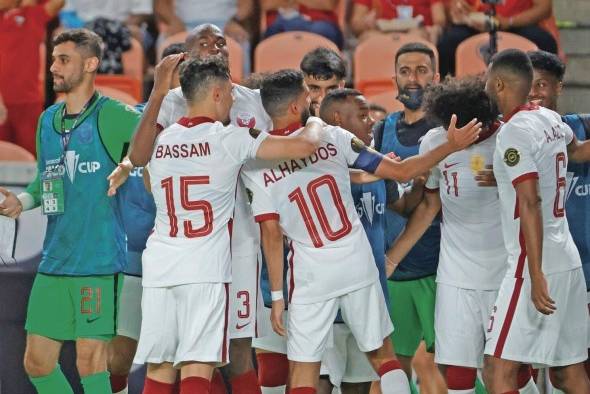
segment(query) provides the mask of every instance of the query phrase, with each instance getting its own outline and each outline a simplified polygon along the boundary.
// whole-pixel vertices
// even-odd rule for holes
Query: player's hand
[[[166,95],[170,89],[171,84],[175,69],[177,68],[179,64],[185,57],[185,52],[180,54],[174,54],[167,56],[161,60],[155,68],[154,79],[153,93],[160,95]]]
[[[537,276],[531,276],[531,297],[535,307],[540,313],[547,315],[553,314],[556,309],[555,301],[550,297],[546,280],[544,275],[541,274]]]
[[[385,268],[386,278],[390,278],[393,274],[399,263],[390,258],[389,258],[386,253],[385,258]]]
[[[390,153],[385,154],[385,156],[397,162],[399,162],[403,160],[393,152],[388,152]]]
[[[448,128],[447,137],[450,144],[454,151],[459,151],[471,145],[478,139],[482,126],[482,122],[477,122],[476,118],[472,119],[471,121],[461,128],[457,129],[456,125],[457,121],[457,116],[453,113]]]
[[[118,164],[118,165],[107,178],[109,182],[109,188],[107,193],[110,198],[115,195],[117,190],[127,179],[134,166],[128,158],[124,158],[122,162]]]
[[[271,320],[272,328],[278,335],[282,336],[286,336],[286,330],[284,326],[282,316],[285,308],[284,299],[280,299],[282,300],[272,301]]]
[[[497,184],[495,176],[493,172],[493,165],[486,165],[485,169],[478,171],[476,176],[474,177],[477,182],[478,186],[485,187],[497,187]]]
[[[22,204],[15,194],[4,188],[0,188],[0,194],[4,196],[4,199],[0,198],[0,214],[11,218],[16,219],[21,213],[23,209]]]

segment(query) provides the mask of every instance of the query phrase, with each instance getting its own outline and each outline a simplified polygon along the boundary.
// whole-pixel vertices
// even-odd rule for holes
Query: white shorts
[[[464,289],[444,284],[437,283],[435,311],[435,360],[437,364],[475,368],[482,368],[486,331],[488,329],[490,316],[498,294],[498,290],[484,290]]]
[[[583,334],[588,332],[588,315],[585,284],[582,268],[546,275],[550,297],[555,301],[556,311],[550,315],[544,315],[536,310],[531,300],[530,278],[518,279],[507,277],[503,280],[490,320],[490,325],[486,339],[485,354],[504,359],[533,364],[533,367],[555,367],[571,365],[587,360],[587,336]]]
[[[287,350],[288,360],[306,362],[320,362],[325,350],[330,344],[333,323],[339,309],[341,310],[343,320],[347,324],[356,340],[361,351],[366,352],[378,349],[383,345],[383,341],[394,329],[389,315],[380,283],[377,279],[373,284],[338,297],[317,303],[305,304],[289,304]]]
[[[322,361],[320,375],[328,375],[333,386],[340,387],[342,382],[349,383],[358,383],[374,381],[378,381],[379,377],[368,360],[365,354],[360,350],[356,341],[351,331],[346,324],[336,323],[333,327],[333,346],[327,348],[323,356]]]
[[[196,283],[163,288],[143,288],[141,332],[137,351],[134,362],[140,364],[170,362],[177,368],[180,363],[190,361],[215,363],[222,365],[228,363],[228,297],[229,287],[227,283]]]
[[[230,296],[229,335],[230,339],[239,338],[248,338],[263,335],[257,322],[259,319],[260,308],[264,306],[259,285],[261,260],[258,255],[240,256],[233,255],[232,258],[232,282],[229,287]]]
[[[589,319],[588,327],[587,344],[588,349],[590,349],[590,291],[588,291],[587,294],[587,300],[588,306],[587,304],[588,309],[588,313]]]
[[[255,338],[252,341],[252,347],[254,348],[276,353],[287,354],[287,338],[279,335],[273,330],[270,321],[271,308],[263,307],[260,310],[261,319],[259,321],[259,327],[266,327],[265,330],[266,335]],[[283,322],[286,327],[288,320],[288,311],[284,311],[283,316]]]
[[[117,316],[117,335],[128,337],[137,341],[139,339],[141,324],[141,310],[142,290],[141,277],[128,275],[124,275],[123,285],[121,290]]]

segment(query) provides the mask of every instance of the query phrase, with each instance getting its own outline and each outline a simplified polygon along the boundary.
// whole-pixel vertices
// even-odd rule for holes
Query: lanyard
[[[92,104],[99,95],[95,92],[90,99],[86,103],[81,110],[77,115],[71,128],[66,130],[65,126],[66,106],[65,102],[62,109],[61,120],[61,139],[63,150],[60,161],[60,164],[63,165],[65,160],[65,156],[71,137],[71,133],[76,127],[78,122],[91,104]]]

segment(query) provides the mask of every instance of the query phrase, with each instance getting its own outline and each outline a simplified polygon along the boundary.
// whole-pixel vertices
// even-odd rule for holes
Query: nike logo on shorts
[[[236,329],[239,330],[249,325],[250,323],[251,322],[247,322],[246,324],[241,325],[238,323],[236,323]]]
[[[100,317],[99,315],[98,317],[92,318],[87,318],[86,321],[88,323],[92,323],[99,319]]]

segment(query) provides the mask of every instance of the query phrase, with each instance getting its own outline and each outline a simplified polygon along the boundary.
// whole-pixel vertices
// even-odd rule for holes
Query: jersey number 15
[[[206,185],[210,183],[209,176],[180,176],[180,199],[182,208],[188,211],[202,211],[204,216],[204,222],[202,226],[194,229],[191,220],[183,220],[184,235],[188,238],[194,238],[209,235],[213,229],[213,210],[211,205],[208,201],[202,200],[189,200],[189,187],[195,185]],[[176,237],[178,232],[178,220],[175,210],[173,183],[173,178],[169,177],[161,180],[161,185],[165,192],[167,211],[170,223],[170,237]]]

